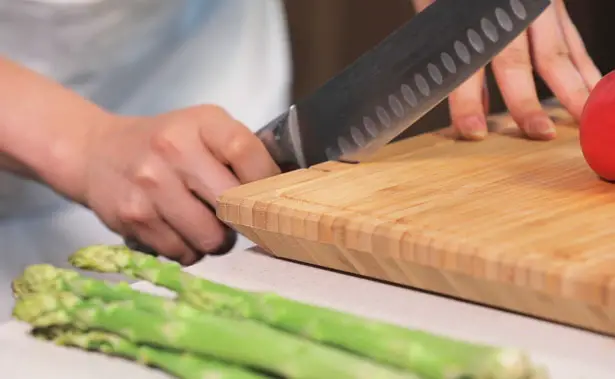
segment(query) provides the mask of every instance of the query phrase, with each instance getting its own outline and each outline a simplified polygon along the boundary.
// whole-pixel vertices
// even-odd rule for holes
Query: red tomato
[[[581,119],[579,133],[581,149],[587,163],[590,167],[598,176],[607,181],[615,182],[615,70],[602,78],[592,91],[584,107]]]

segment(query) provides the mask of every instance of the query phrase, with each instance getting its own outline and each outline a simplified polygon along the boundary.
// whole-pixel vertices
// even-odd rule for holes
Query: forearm
[[[45,182],[58,191],[78,201],[78,194],[83,191],[77,185],[84,182],[78,177],[84,175],[84,156],[87,152],[88,141],[97,133],[110,124],[113,116],[69,90],[43,76],[0,57],[0,81],[4,90],[0,90],[0,170],[7,170],[22,176]]]

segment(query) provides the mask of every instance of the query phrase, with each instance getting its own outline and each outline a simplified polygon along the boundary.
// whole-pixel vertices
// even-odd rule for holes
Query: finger
[[[434,2],[434,0],[413,0],[412,2],[414,5],[415,9],[417,13],[420,12],[426,8]]]
[[[473,140],[482,140],[487,134],[487,126],[485,116],[489,108],[489,101],[488,92],[485,81],[484,69],[478,72],[468,79],[449,96],[449,110],[454,128],[460,133],[462,137]],[[434,2],[434,0],[412,0],[417,13],[422,11]]]
[[[236,245],[237,235],[234,230],[220,223],[215,214],[218,196],[228,189],[239,185],[239,181],[229,170],[213,157],[206,147],[201,144],[198,138],[179,139],[180,146],[174,146],[173,151],[181,151],[181,154],[166,154],[167,163],[171,165],[179,176],[185,188],[189,190],[209,212],[212,219],[223,228],[223,241],[214,249],[200,250],[209,255],[219,255],[227,253]]]
[[[281,173],[279,168],[267,150],[265,146],[249,129],[239,122],[233,119],[223,110],[219,109],[208,115],[207,120],[203,120],[203,128],[201,128],[201,138],[203,142],[219,161],[231,168],[242,184],[266,178]]]
[[[198,261],[202,256],[188,246],[178,234],[168,225],[163,220],[159,219],[157,221],[146,224],[134,224],[130,226],[130,236],[138,241],[139,243],[152,249],[158,253],[168,258],[179,262],[183,265],[190,265]]]
[[[217,197],[227,190],[240,184],[239,179],[223,164],[214,157],[207,147],[203,145],[200,135],[200,129],[169,128],[152,138],[152,145],[157,153],[179,176],[185,187],[191,190],[202,200],[215,207]]]
[[[159,253],[172,259],[184,261],[191,261],[198,256],[167,223],[161,219],[153,205],[143,191],[133,186],[130,190],[123,192],[127,195],[118,204],[118,208],[116,213],[117,221],[121,226],[122,234],[126,237],[134,237],[140,242],[152,248]]]
[[[485,115],[485,104],[484,100],[485,86],[485,78],[484,69],[482,69],[473,75],[454,91],[449,95],[449,105],[451,118],[453,125],[463,137],[472,140],[483,140],[487,134],[487,125]]]
[[[181,171],[181,175],[186,187],[192,191],[202,200],[208,203],[215,208],[217,204],[217,198],[228,189],[233,188],[240,185],[240,181],[227,167],[222,164],[209,153],[202,151],[194,153],[186,157],[187,160],[198,161],[199,170],[194,171]]]
[[[558,15],[555,7],[550,5],[528,30],[534,55],[535,66],[538,72],[562,104],[575,118],[580,119],[585,102],[589,95],[589,91],[582,76],[571,59],[571,54],[558,19]]]
[[[208,252],[208,254],[213,256],[218,255],[223,255],[231,251],[235,246],[237,242],[238,236],[237,232],[231,228],[225,225],[224,230],[225,231],[224,242],[214,251]]]
[[[534,79],[530,55],[528,37],[524,32],[518,37],[506,48],[492,60],[492,66],[495,78],[501,92],[504,101],[512,117],[520,128],[529,138],[547,140],[554,138],[556,134],[554,125],[542,107],[538,97]]]
[[[196,250],[205,253],[216,250],[224,241],[224,232],[222,224],[209,209],[195,197],[183,183],[177,174],[160,159],[151,158],[147,164],[143,164],[135,176],[135,181],[139,187],[144,189],[151,200],[158,214],[192,247]],[[203,166],[205,172],[209,167]]]
[[[486,78],[484,76],[483,80],[484,84],[483,83],[482,96],[482,100],[483,110],[484,114],[489,114],[490,112],[490,96]]]
[[[570,50],[570,54],[573,62],[579,71],[587,87],[591,91],[602,77],[602,74],[588,54],[585,45],[581,36],[569,15],[564,1],[558,0],[555,4],[564,36],[566,42]]]

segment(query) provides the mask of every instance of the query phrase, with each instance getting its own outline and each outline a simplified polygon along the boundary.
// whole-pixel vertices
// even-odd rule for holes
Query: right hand
[[[140,117],[134,118],[114,117],[115,122],[90,138],[86,157],[80,201],[92,209],[109,228],[127,238],[132,238],[155,249],[158,253],[186,265],[196,262],[205,254],[217,252],[225,241],[225,228],[205,202],[215,207],[217,197],[229,188],[277,174],[280,170],[258,138],[242,124],[218,107],[205,105],[180,110],[153,117]]]

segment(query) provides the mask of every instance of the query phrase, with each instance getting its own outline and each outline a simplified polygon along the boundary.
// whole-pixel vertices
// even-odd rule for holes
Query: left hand
[[[550,140],[556,137],[555,126],[540,104],[532,74],[534,69],[541,75],[556,97],[575,119],[579,120],[585,103],[591,91],[602,76],[587,52],[580,36],[567,11],[564,0],[552,0],[552,4],[537,18],[531,26],[498,55],[492,61],[492,69],[506,105],[512,117],[530,139]],[[454,128],[465,138],[473,140],[482,140],[487,134],[486,114],[489,110],[489,96],[485,83],[485,72],[481,70],[475,74],[454,91],[449,97],[450,114]],[[435,0],[412,0],[417,12],[421,11]]]

